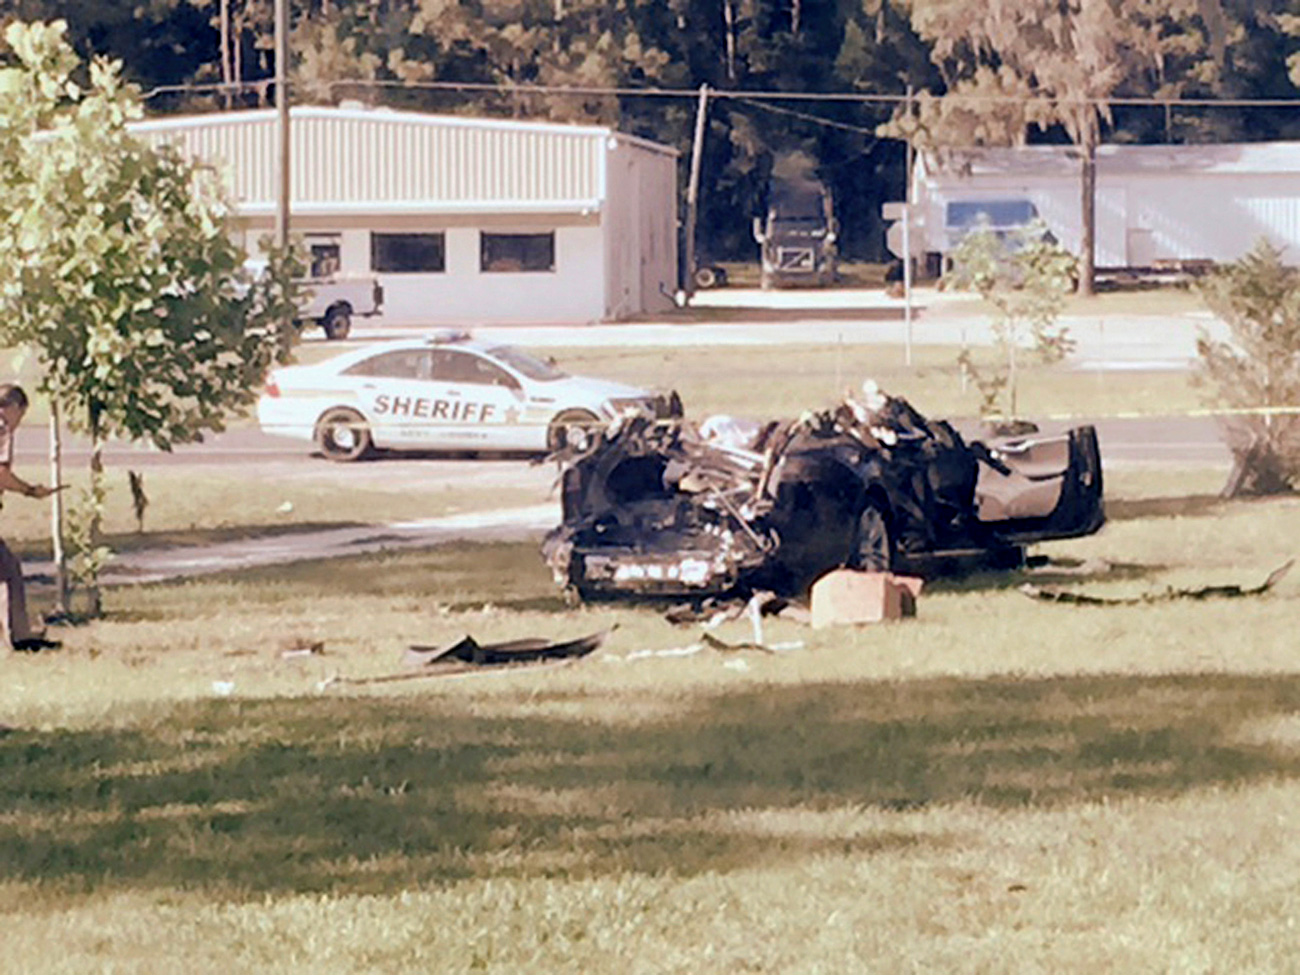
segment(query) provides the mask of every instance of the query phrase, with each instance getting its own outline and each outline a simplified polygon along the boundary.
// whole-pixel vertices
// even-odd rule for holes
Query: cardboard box
[[[885,573],[840,569],[826,574],[815,582],[810,591],[812,626],[819,629],[835,625],[854,625],[900,619],[915,615],[917,599],[923,586],[922,579]]]

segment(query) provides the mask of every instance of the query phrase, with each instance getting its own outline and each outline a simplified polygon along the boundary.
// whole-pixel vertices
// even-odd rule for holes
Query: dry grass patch
[[[977,417],[981,398],[973,382],[963,386],[955,347],[925,345],[915,347],[913,365],[907,367],[902,345],[841,345],[810,346],[706,347],[684,346],[660,349],[577,348],[547,350],[571,373],[606,377],[654,388],[679,390],[690,416],[702,417],[717,412],[762,418],[795,416],[808,409],[830,407],[848,390],[858,390],[865,379],[873,379],[887,392],[905,397],[928,415],[938,417]],[[1020,410],[1025,416],[1105,416],[1123,413],[1174,415],[1203,406],[1183,372],[1165,370],[1112,372],[1029,365],[1020,374]]]

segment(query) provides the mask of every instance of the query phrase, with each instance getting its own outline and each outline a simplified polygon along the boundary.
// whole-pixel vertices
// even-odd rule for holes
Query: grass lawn
[[[906,366],[902,345],[747,347],[741,348],[682,347],[663,349],[567,348],[546,350],[569,372],[621,380],[653,388],[679,390],[690,416],[702,417],[718,412],[763,418],[790,416],[835,404],[846,390],[858,390],[865,379],[874,379],[884,391],[907,398],[924,413],[937,417],[974,417],[979,415],[980,396],[973,382],[963,385],[956,347],[919,346],[914,349],[913,365]],[[1164,370],[1110,372],[1030,365],[1020,375],[1020,412],[1029,417],[1062,416],[1096,417],[1132,413],[1170,416],[1205,407],[1185,372]]]
[[[649,609],[562,606],[532,544],[468,546],[108,591],[106,619],[68,632],[63,652],[0,660],[0,868],[4,972],[218,973],[529,972],[1289,972],[1300,894],[1300,848],[1293,841],[1300,796],[1300,685],[1293,635],[1300,579],[1288,578],[1268,597],[1091,608],[1035,603],[1015,591],[1023,576],[1003,573],[935,583],[912,621],[852,631],[813,631],[774,620],[767,638],[805,643],[791,652],[636,656],[690,645],[698,631],[675,629]],[[1041,580],[1119,596],[1208,583],[1254,583],[1295,552],[1300,501],[1218,502],[1222,471],[1119,471],[1108,482],[1112,523],[1097,537],[1043,547],[1055,560]],[[397,673],[405,644],[590,632],[619,624],[600,655],[564,669],[359,686],[322,681]],[[323,639],[325,655],[282,658],[283,645]],[[749,629],[735,622],[719,635],[739,641]]]
[[[115,551],[204,543],[330,527],[426,519],[465,512],[539,504],[548,500],[555,477],[554,467],[530,466],[526,461],[505,460],[468,466],[449,477],[423,473],[421,461],[382,461],[345,467],[327,463],[295,468],[291,475],[274,476],[262,465],[255,480],[232,468],[206,464],[148,469],[143,478],[150,502],[145,512],[144,531],[139,531],[125,468],[109,468],[104,529],[108,546]],[[49,506],[12,498],[4,507],[4,538],[22,555],[47,557],[50,549]],[[67,477],[73,504],[88,478],[79,469]]]

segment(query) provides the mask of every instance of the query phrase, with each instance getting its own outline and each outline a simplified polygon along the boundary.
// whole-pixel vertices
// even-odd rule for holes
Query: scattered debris
[[[403,659],[408,669],[402,672],[369,677],[354,678],[332,675],[316,685],[320,692],[334,685],[368,685],[429,678],[464,676],[476,673],[503,673],[536,668],[553,668],[574,663],[597,650],[615,629],[615,625],[598,633],[569,641],[554,641],[532,638],[481,645],[469,634],[447,645],[435,647],[413,645],[404,650]]]
[[[1020,586],[1019,591],[1029,597],[1044,601],[1080,605],[1104,606],[1146,604],[1184,599],[1202,600],[1216,598],[1232,598],[1264,594],[1275,587],[1288,573],[1294,564],[1294,558],[1272,571],[1261,585],[1250,587],[1236,585],[1219,585],[1194,588],[1175,589],[1171,587],[1161,591],[1133,597],[1102,597],[1069,591],[1043,588],[1029,584]]]
[[[806,645],[801,641],[789,641],[769,644],[761,641],[751,642],[729,643],[718,638],[710,633],[705,633],[700,637],[703,645],[721,651],[729,652],[750,650],[771,654],[802,649]]]
[[[236,686],[233,681],[219,680],[212,682],[211,687],[213,693],[218,696],[230,696],[234,691]]]
[[[767,590],[779,596],[799,595],[827,571],[843,567],[885,572],[956,553],[1021,554],[1024,544],[1093,533],[1104,523],[1100,458],[1095,430],[1087,425],[1061,434],[966,442],[948,422],[929,420],[905,402],[865,384],[862,397],[847,397],[837,408],[747,427],[733,420],[706,421],[700,429],[679,416],[633,416],[593,435],[583,449],[555,457],[562,466],[562,524],[547,536],[542,549],[558,583],[578,598],[684,598],[699,606],[709,599]]]
[[[296,637],[285,641],[280,652],[281,659],[291,659],[314,656],[322,656],[325,652],[325,644],[323,640],[304,637]]]
[[[452,643],[439,647],[412,645],[407,650],[403,659],[410,666],[428,667],[457,662],[482,666],[497,666],[584,657],[596,650],[605,640],[615,627],[573,641],[551,641],[535,638],[529,638],[490,644],[480,644],[471,636],[467,635]]]
[[[686,646],[661,649],[656,650],[646,649],[632,652],[621,658],[610,658],[630,661],[658,657],[682,657],[696,655],[704,649],[704,643],[694,643]]]

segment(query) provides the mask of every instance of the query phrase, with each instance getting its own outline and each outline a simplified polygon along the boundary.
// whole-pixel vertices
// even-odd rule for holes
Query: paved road
[[[467,481],[489,483],[499,474],[501,483],[509,483],[517,478],[521,463],[507,459],[470,460],[431,456],[392,455],[359,465],[338,467],[312,454],[307,444],[265,434],[255,428],[243,428],[218,435],[205,444],[184,446],[168,453],[130,444],[112,444],[106,453],[112,466],[142,469],[158,466],[222,466],[248,468],[255,464],[260,478],[305,473],[328,475],[332,470],[357,481],[358,466],[377,479],[403,475],[418,470],[422,477],[453,483]],[[1211,418],[1191,417],[1092,420],[1098,427],[1105,461],[1117,463],[1159,461],[1180,464],[1227,464],[1229,458],[1220,438],[1218,422]],[[19,469],[29,470],[46,462],[48,455],[47,433],[39,427],[20,428],[15,460]],[[74,440],[65,451],[65,463],[72,467],[82,466],[88,453],[85,443]],[[1044,429],[1059,429],[1063,424],[1044,424]]]
[[[703,295],[700,302],[740,319],[704,324],[524,325],[475,328],[480,336],[530,346],[638,346],[842,342],[854,344],[898,343],[910,336],[915,345],[986,341],[988,322],[969,312],[970,301],[933,292],[919,295],[909,327],[900,301],[862,292],[772,293],[729,291]],[[106,582],[142,582],[260,565],[394,548],[424,546],[454,539],[534,537],[559,521],[558,505],[552,501],[523,508],[413,522],[288,535],[204,547],[165,550],[120,556],[109,570]],[[169,454],[138,446],[113,444],[108,451],[111,464],[141,469],[162,465],[212,465],[256,471],[260,481],[304,474],[329,476],[333,470],[355,483],[358,475],[388,482],[406,475],[458,484],[517,483],[521,464],[498,460],[390,459],[342,470],[308,454],[305,445],[242,428],[212,437],[203,445],[181,447]],[[1079,345],[1072,364],[1084,368],[1185,368],[1194,354],[1197,329],[1218,327],[1208,316],[1185,315],[1173,317],[1078,318],[1067,321]],[[1229,459],[1212,418],[1098,419],[1104,462],[1108,467],[1157,463],[1226,466]],[[47,431],[33,424],[20,429],[16,459],[21,469],[44,463],[48,455]],[[361,342],[428,330],[410,326],[359,327],[355,333]],[[70,437],[64,457],[69,466],[84,463],[86,443]],[[28,571],[38,575],[50,568],[34,563]]]
[[[552,500],[524,507],[414,521],[284,534],[197,547],[182,547],[121,554],[114,559],[104,577],[105,584],[145,583],[253,567],[387,550],[424,547],[459,540],[533,540],[560,521],[559,502]],[[1158,464],[1227,465],[1228,457],[1212,421],[1178,419],[1167,421],[1098,421],[1105,468]],[[383,480],[392,480],[391,469],[420,476],[507,483],[520,477],[521,464],[491,461],[380,461],[361,466]],[[255,456],[275,456],[274,470],[337,469],[324,460],[308,457],[295,445],[288,451],[255,431],[241,431],[222,448],[231,463],[240,464]],[[53,567],[44,563],[28,563],[26,572],[37,580],[50,578]]]

